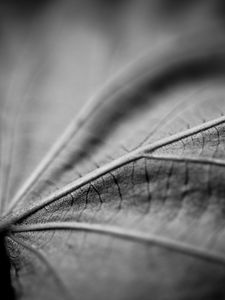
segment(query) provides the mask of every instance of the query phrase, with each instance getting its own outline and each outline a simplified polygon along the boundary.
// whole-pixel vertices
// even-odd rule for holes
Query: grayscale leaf
[[[36,19],[28,31],[14,28],[3,34],[3,49],[0,54],[2,64],[1,79],[0,144],[0,203],[1,211],[0,228],[10,265],[10,276],[16,299],[134,299],[174,299],[225,299],[225,185],[225,39],[222,30],[210,25],[206,30],[201,28],[164,36],[152,46],[153,37],[147,34],[140,42],[144,51],[137,46],[138,42],[131,45],[124,41],[124,35],[119,40],[117,31],[95,23],[92,19],[87,27],[74,24],[81,22],[74,12],[69,9],[74,6],[68,1],[66,5],[58,4]],[[92,18],[83,11],[82,18]],[[15,37],[25,42],[22,47]]]

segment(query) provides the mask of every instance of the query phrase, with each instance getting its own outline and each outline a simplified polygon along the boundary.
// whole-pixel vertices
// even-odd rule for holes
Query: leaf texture
[[[72,30],[61,14],[63,21],[57,20],[60,6],[53,9],[51,22],[42,14],[43,28],[34,22],[28,44],[19,56],[14,54],[10,40],[3,41],[9,51],[2,76],[2,94],[0,118],[0,169],[1,175],[0,188],[1,217],[0,228],[10,260],[12,284],[18,299],[106,299],[225,299],[225,246],[224,241],[225,181],[225,76],[225,38],[216,27],[210,31],[188,32],[185,36],[172,34],[168,41],[152,46],[150,37],[144,54],[138,57],[135,46],[132,52],[122,47],[121,53],[129,53],[126,58],[118,60],[113,52],[116,42],[112,36],[110,42],[90,28]],[[46,33],[39,35],[46,26]],[[34,48],[41,43],[40,49]]]

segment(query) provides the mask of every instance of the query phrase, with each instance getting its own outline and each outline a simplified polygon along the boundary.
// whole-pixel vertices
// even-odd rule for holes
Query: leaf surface
[[[1,215],[0,230],[4,235],[7,252],[10,259],[12,284],[18,299],[160,299],[224,299],[225,257],[224,189],[225,171],[225,102],[224,75],[225,65],[224,36],[213,30],[211,35],[201,32],[184,36],[176,35],[168,42],[152,47],[138,58],[135,51],[121,61],[112,55],[114,47],[99,34],[89,36],[95,32],[91,27],[73,30],[68,23],[60,28],[57,9],[50,22],[44,16],[42,20],[47,35],[40,34],[40,20],[33,25],[31,32],[37,34],[28,38],[29,43],[21,53],[20,59],[13,54],[11,41],[4,41],[9,51],[2,76],[2,94],[0,118]],[[41,42],[42,46],[35,51],[33,47]]]

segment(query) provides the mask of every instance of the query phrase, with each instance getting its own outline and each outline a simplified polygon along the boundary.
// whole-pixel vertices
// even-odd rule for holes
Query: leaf
[[[13,33],[23,38],[24,31],[15,33],[16,29],[12,30],[12,40],[5,38],[4,43],[8,54],[0,54],[6,65],[2,75],[2,91],[0,121],[0,158],[1,186],[0,255],[7,262],[2,272],[8,272],[5,281],[10,280],[16,299],[224,299],[225,257],[224,251],[225,165],[225,103],[224,99],[225,41],[223,34],[217,27],[210,31],[186,32],[184,36],[177,34],[151,48],[151,40],[149,37],[149,50],[141,55],[121,42],[121,53],[129,53],[126,58],[118,60],[112,54],[117,42],[112,34],[106,43],[105,36],[98,35],[92,27],[76,27],[64,21],[62,28],[57,17],[62,7],[58,5],[44,15],[33,24],[27,46],[21,51]],[[19,54],[13,54],[13,48],[17,44]],[[93,59],[88,55],[93,46]],[[12,288],[6,292],[13,297]],[[113,58],[116,63],[112,69]]]

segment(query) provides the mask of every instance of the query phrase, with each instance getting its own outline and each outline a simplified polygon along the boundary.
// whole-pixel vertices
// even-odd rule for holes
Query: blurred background
[[[224,24],[225,2],[218,0],[118,0],[113,1],[99,0],[41,0],[37,1],[19,0],[1,0],[0,5],[0,39],[1,69],[5,67],[8,72],[20,64],[20,78],[29,73],[28,78],[33,71],[42,68],[42,73],[48,77],[48,85],[50,92],[50,97],[72,97],[77,96],[83,101],[104,81],[118,69],[150,50],[155,51],[172,43],[177,36],[184,36],[190,32],[201,32],[201,37],[209,35],[212,28],[216,27],[223,32]],[[25,77],[20,82],[26,82]],[[44,94],[48,93],[47,89]]]

